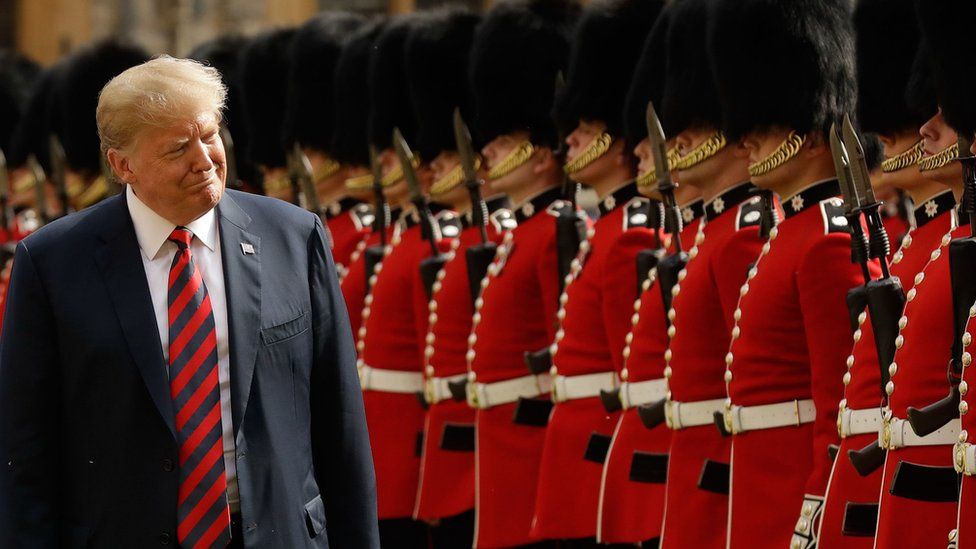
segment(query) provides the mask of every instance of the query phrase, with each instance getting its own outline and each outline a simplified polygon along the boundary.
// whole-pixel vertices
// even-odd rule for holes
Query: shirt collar
[[[155,212],[137,197],[131,187],[126,185],[126,200],[141,251],[147,259],[155,259],[170,235],[177,226]],[[213,208],[186,226],[199,241],[212,251],[216,251],[216,241],[217,235],[215,210]]]

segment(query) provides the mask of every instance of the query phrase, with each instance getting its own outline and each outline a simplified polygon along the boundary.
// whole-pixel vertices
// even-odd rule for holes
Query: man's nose
[[[210,151],[212,150],[200,141],[193,146],[193,167],[194,171],[203,172],[208,171],[213,169],[216,163],[216,158],[212,158],[211,153],[216,157],[218,153],[217,151]]]

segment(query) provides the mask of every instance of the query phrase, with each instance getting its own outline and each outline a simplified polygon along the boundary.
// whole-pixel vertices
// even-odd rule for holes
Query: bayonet
[[[848,153],[851,177],[852,183],[857,190],[858,200],[858,208],[863,214],[868,226],[870,236],[869,257],[877,259],[882,269],[882,278],[886,279],[890,277],[887,259],[890,249],[887,233],[884,228],[879,210],[881,204],[875,200],[863,148],[848,115],[844,115],[842,132],[843,141]]]
[[[848,152],[837,134],[836,126],[832,123],[829,134],[829,141],[836,172],[839,181],[844,203],[845,214],[851,234],[851,262],[859,265],[866,285],[872,280],[868,266],[869,256],[869,243],[861,225],[857,187],[853,184]],[[851,317],[857,317],[861,311],[857,311]]]
[[[42,223],[45,224],[51,220],[47,205],[46,182],[46,175],[40,163],[32,153],[28,158],[28,164],[35,183],[35,202],[37,211]]]
[[[388,205],[385,200],[382,190],[382,168],[379,161],[379,155],[374,145],[369,144],[369,154],[370,168],[373,180],[372,187],[374,194],[375,208],[374,231],[379,233],[381,245],[385,247],[387,243],[386,233],[386,229],[392,221],[390,218],[390,211]]]
[[[464,183],[470,194],[472,221],[480,230],[482,245],[488,241],[487,228],[487,206],[482,198],[480,187],[481,183],[478,178],[475,166],[475,155],[469,130],[464,121],[459,108],[454,108],[453,123],[456,146],[460,164],[464,175]]]
[[[4,153],[0,149],[0,226],[3,230],[8,231],[10,227],[10,221],[11,217],[9,209],[10,199],[10,186],[6,160]]]
[[[61,215],[67,215],[73,211],[70,205],[70,199],[67,187],[66,174],[66,163],[65,152],[60,141],[55,134],[49,135],[49,158],[51,169],[51,178],[55,185],[57,191],[58,199],[62,205],[62,211]]]
[[[289,155],[288,164],[290,175],[302,191],[305,208],[313,212],[322,217],[322,212],[318,192],[312,174],[313,171],[309,159],[302,149],[299,143],[295,142]]]

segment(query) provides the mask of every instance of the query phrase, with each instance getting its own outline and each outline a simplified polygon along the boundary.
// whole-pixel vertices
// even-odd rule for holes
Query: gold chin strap
[[[393,185],[402,180],[404,176],[402,166],[398,161],[393,169],[382,177],[381,184],[382,187],[388,187]],[[418,168],[421,162],[420,156],[415,152],[411,163],[414,169]]]
[[[316,184],[322,182],[322,181],[335,175],[341,168],[341,164],[338,162],[330,158],[326,158],[322,165],[317,169],[313,175],[313,180]]]
[[[83,209],[100,201],[107,196],[109,189],[108,182],[105,176],[99,176],[85,189],[78,194],[77,200],[79,209]]]
[[[679,171],[687,170],[701,163],[715,155],[727,145],[727,141],[725,135],[721,132],[716,132],[707,139],[696,147],[686,155],[679,157],[673,164],[672,170]]]
[[[593,138],[584,150],[576,157],[563,166],[566,174],[573,174],[585,168],[604,155],[609,149],[613,142],[613,138],[607,132],[603,132]]]
[[[430,195],[435,196],[443,195],[456,187],[464,181],[464,173],[461,165],[459,162],[448,174],[437,181],[430,187]],[[476,155],[474,159],[474,167],[476,171],[481,167],[481,157]]]
[[[19,193],[25,192],[36,187],[37,183],[37,179],[34,173],[28,170],[28,173],[23,177],[19,179],[14,183],[13,188],[14,192]]]
[[[639,174],[635,180],[636,185],[639,187],[647,187],[657,183],[656,169],[652,169],[643,174]],[[667,156],[669,167],[669,169],[673,169],[679,159],[679,155],[676,147],[667,151]]]
[[[496,165],[490,169],[487,176],[489,180],[494,180],[499,179],[509,174],[529,160],[535,152],[534,145],[528,141],[523,141],[517,146],[504,158]]]
[[[749,166],[748,171],[751,177],[758,177],[769,173],[793,158],[799,153],[807,137],[798,135],[791,131],[785,140],[769,155],[764,159]]]
[[[348,178],[345,180],[344,185],[347,189],[354,190],[364,190],[368,189],[372,186],[373,180],[373,175],[368,173],[366,174]]]
[[[917,164],[920,172],[932,171],[941,168],[958,159],[959,153],[958,142],[953,144],[935,155],[920,159]]]
[[[922,157],[924,149],[924,142],[920,139],[917,143],[905,151],[894,156],[883,160],[881,165],[883,173],[892,173],[913,166],[917,166]]]
[[[275,178],[266,178],[263,184],[264,190],[266,194],[279,192],[291,187],[291,182],[287,175],[283,175]]]

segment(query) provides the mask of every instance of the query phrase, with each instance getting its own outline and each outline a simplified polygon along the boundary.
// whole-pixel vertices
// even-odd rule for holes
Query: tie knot
[[[193,236],[192,232],[188,229],[184,227],[176,227],[172,232],[168,238],[168,240],[173,242],[177,245],[179,249],[186,249],[190,246]]]

